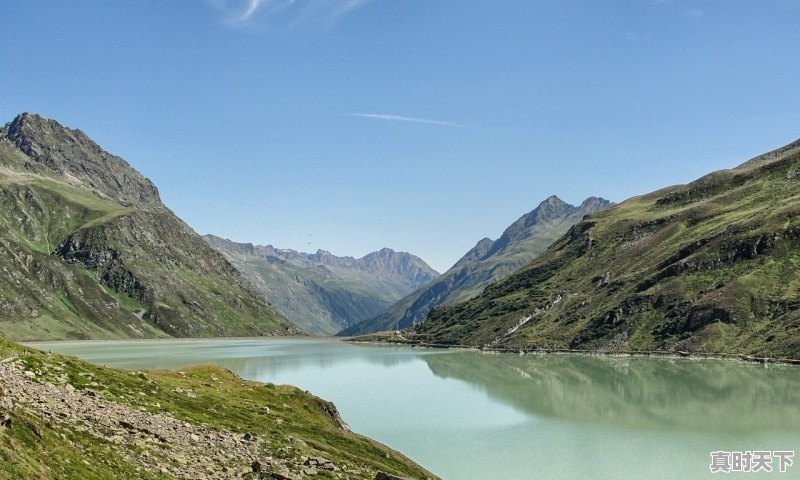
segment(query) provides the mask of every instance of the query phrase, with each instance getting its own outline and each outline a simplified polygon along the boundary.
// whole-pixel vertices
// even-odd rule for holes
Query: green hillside
[[[293,333],[297,331],[258,298],[236,270],[160,202],[156,187],[121,159],[106,153],[79,130],[71,130],[37,115],[23,114],[0,130],[0,266],[5,274],[0,279],[0,336],[15,339],[117,338],[123,337],[269,335]]]
[[[687,351],[695,353],[734,353],[800,359],[800,141],[788,146],[756,158],[732,170],[714,172],[687,185],[672,187],[628,200],[612,208],[593,215],[578,224],[529,265],[485,290],[481,295],[464,303],[434,309],[426,321],[416,328],[415,340],[443,344],[519,348],[568,348],[606,351],[637,350]]]

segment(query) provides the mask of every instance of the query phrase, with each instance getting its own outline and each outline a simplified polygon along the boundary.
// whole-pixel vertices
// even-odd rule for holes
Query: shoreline
[[[29,346],[36,344],[120,343],[159,342],[187,342],[245,340],[314,340],[333,341],[361,345],[386,346],[403,346],[413,348],[468,350],[484,353],[507,354],[561,354],[606,357],[649,357],[683,359],[711,359],[733,361],[743,363],[800,366],[800,359],[768,357],[759,357],[751,355],[728,353],[703,353],[684,351],[658,351],[623,350],[611,351],[585,350],[550,348],[525,348],[485,347],[426,343],[422,342],[400,341],[359,340],[359,337],[316,336],[305,336],[292,335],[288,336],[226,337],[188,337],[166,338],[104,339],[36,340],[13,341],[22,345]]]
[[[702,353],[683,351],[649,351],[627,350],[607,351],[546,348],[520,348],[516,349],[499,347],[483,347],[458,345],[436,344],[417,342],[376,341],[360,340],[355,337],[340,337],[343,341],[354,344],[400,346],[419,348],[462,350],[469,350],[484,353],[502,354],[565,355],[574,355],[604,357],[637,357],[646,358],[650,357],[695,360],[708,359],[721,360],[752,364],[763,364],[793,366],[800,366],[800,359],[794,359],[767,357],[759,357],[743,354],[721,353]]]
[[[307,340],[331,338],[338,338],[336,337],[319,337],[311,336],[292,335],[288,336],[264,336],[242,337],[175,337],[139,338],[99,339],[75,339],[53,340],[16,340],[5,337],[0,337],[12,342],[23,345],[38,344],[51,344],[90,343],[117,343],[128,342],[132,343],[139,342],[166,342],[175,341],[184,342],[215,340]]]

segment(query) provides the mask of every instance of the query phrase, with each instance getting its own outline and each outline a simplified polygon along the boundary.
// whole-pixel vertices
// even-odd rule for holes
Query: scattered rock
[[[328,470],[332,471],[336,469],[335,465],[331,461],[321,457],[310,457],[305,460],[304,465],[315,467],[321,470]]]
[[[284,438],[289,442],[296,445],[304,446],[307,444],[302,440],[288,435]]]

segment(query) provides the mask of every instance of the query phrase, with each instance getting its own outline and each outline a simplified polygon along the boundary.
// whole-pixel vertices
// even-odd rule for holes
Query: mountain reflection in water
[[[800,371],[796,367],[773,365],[739,364],[723,360],[626,357],[603,357],[553,354],[547,355],[500,355],[466,351],[448,355],[423,356],[434,375],[462,380],[484,389],[491,397],[536,415],[579,422],[602,423],[625,427],[677,429],[702,432],[737,433],[768,430],[799,431],[800,424]]]

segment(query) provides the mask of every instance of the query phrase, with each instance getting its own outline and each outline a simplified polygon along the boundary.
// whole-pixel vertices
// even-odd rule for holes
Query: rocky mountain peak
[[[526,217],[526,225],[547,219],[559,218],[565,216],[569,210],[574,208],[573,206],[568,204],[555,195],[552,195],[543,201],[531,212]]]
[[[32,168],[54,171],[74,183],[80,184],[101,197],[111,199],[127,205],[160,202],[158,191],[152,182],[130,166],[126,161],[105,151],[80,130],[68,128],[53,120],[48,119],[38,114],[22,113],[0,130],[0,138],[5,138],[31,159]]]
[[[592,196],[587,198],[583,201],[579,207],[579,209],[585,211],[586,214],[595,212],[603,210],[613,205],[615,203],[600,197],[596,197]]]
[[[533,237],[542,232],[550,229],[553,225],[560,224],[576,217],[574,223],[586,215],[607,208],[612,203],[597,197],[589,197],[578,207],[568,204],[554,194],[543,201],[535,208],[521,217],[507,228],[498,240],[494,242],[485,254],[486,257],[494,255],[513,244]]]
[[[398,252],[388,248],[382,248],[381,250],[368,254],[357,261],[364,263],[364,268],[389,275],[398,276],[406,280],[406,282],[417,287],[425,284],[437,277],[439,274],[425,263],[422,259],[412,254],[405,252]]]
[[[566,205],[566,202],[565,202],[556,195],[551,195],[543,201],[542,202],[541,201],[539,206],[546,205]]]

